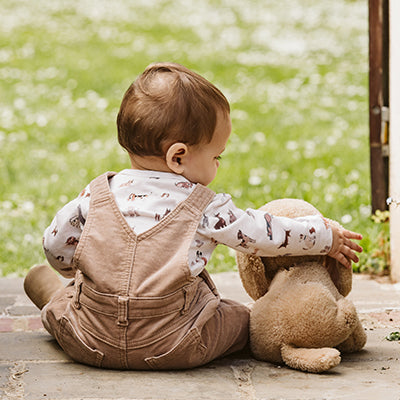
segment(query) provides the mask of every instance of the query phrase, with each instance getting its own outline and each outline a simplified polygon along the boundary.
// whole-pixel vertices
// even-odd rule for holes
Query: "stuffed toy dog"
[[[259,257],[237,252],[238,268],[243,285],[248,294],[255,300],[250,317],[250,345],[255,358],[274,363],[283,363],[292,368],[310,372],[323,372],[339,364],[341,359],[340,352],[357,352],[366,344],[366,335],[358,317],[353,303],[345,298],[352,286],[352,271],[328,256],[297,256]],[[273,215],[293,218],[309,215],[321,215],[318,210],[305,201],[292,199],[274,200],[260,208]]]

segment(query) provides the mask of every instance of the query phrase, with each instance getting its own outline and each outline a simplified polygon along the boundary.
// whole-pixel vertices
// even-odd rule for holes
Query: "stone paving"
[[[237,355],[215,361],[203,367],[191,370],[166,372],[102,370],[78,364],[70,360],[42,327],[38,311],[29,301],[23,292],[21,279],[0,278],[0,399],[5,400],[23,399],[32,400],[44,399],[65,400],[92,399],[105,400],[184,400],[244,400],[283,399],[287,400],[340,399],[369,399],[400,400],[400,342],[385,339],[392,332],[400,331],[400,286],[379,282],[360,276],[355,276],[353,290],[350,297],[355,304],[368,335],[367,345],[361,353],[343,356],[341,364],[330,371],[322,374],[310,374],[254,360],[247,354]],[[245,303],[251,301],[243,290],[236,273],[223,273],[212,276],[222,295]]]

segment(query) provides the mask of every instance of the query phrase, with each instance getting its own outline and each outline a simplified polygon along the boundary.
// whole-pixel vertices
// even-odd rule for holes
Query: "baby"
[[[317,215],[294,219],[274,216],[259,210],[237,208],[229,195],[215,193],[207,187],[214,179],[231,132],[230,107],[224,95],[207,80],[181,65],[170,63],[158,63],[148,66],[125,93],[117,119],[119,144],[129,153],[131,168],[118,173],[108,172],[96,178],[73,200],[61,209],[45,232],[43,244],[48,262],[65,278],[75,278],[66,288],[62,286],[54,270],[44,264],[31,268],[25,280],[25,291],[41,310],[44,326],[74,360],[99,367],[125,369],[171,369],[195,367],[244,348],[248,340],[249,308],[234,301],[221,299],[205,267],[217,245],[222,244],[247,253],[262,256],[317,254],[328,254],[347,267],[358,260],[356,253],[363,249],[351,239],[361,240],[361,235],[335,226]],[[304,245],[304,237],[313,238]]]

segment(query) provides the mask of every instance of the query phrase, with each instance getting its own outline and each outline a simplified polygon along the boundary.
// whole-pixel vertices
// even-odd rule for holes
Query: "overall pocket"
[[[60,331],[58,341],[60,345],[68,356],[70,356],[74,360],[86,364],[97,367],[101,367],[104,356],[104,354],[98,350],[92,348],[87,345],[79,336],[77,332],[68,319],[64,315],[60,322]]]
[[[154,370],[176,369],[183,369],[192,368],[203,364],[207,348],[203,344],[201,340],[201,335],[196,327],[190,330],[172,349],[165,353],[158,356],[150,357],[145,358],[145,362]]]

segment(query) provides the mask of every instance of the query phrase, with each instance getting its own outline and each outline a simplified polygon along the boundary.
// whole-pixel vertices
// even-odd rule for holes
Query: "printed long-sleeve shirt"
[[[311,254],[328,254],[333,240],[331,229],[320,216],[311,216],[291,219],[272,215],[261,210],[251,209],[243,210],[235,206],[230,195],[219,192],[205,209],[188,253],[189,267],[193,276],[198,275],[204,269],[217,245],[222,244],[239,251],[260,256],[298,255]],[[123,216],[137,235],[151,228],[189,196],[195,185],[183,177],[172,173],[126,169],[115,175],[110,181],[110,189]],[[73,262],[73,256],[83,230],[90,206],[90,189],[89,184],[79,196],[67,204],[58,212],[50,225],[44,232],[43,245],[47,259],[53,267],[66,277],[73,277],[75,273]]]

